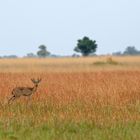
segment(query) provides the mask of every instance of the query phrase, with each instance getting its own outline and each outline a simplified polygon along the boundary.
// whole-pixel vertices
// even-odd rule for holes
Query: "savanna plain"
[[[140,138],[140,57],[136,56],[124,56],[120,57],[100,56],[95,57],[79,58],[52,58],[40,59],[36,58],[32,59],[27,58],[11,59],[0,59],[0,140],[139,140]],[[12,89],[16,87],[32,87],[33,85],[30,78],[42,78],[42,80],[38,87],[37,92],[32,95],[30,100],[28,97],[20,97],[8,105],[8,100],[11,96]]]

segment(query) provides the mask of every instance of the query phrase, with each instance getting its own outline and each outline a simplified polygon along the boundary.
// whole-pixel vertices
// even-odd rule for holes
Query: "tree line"
[[[112,55],[120,56],[121,55],[140,55],[140,51],[135,48],[135,46],[130,46],[126,47],[126,49],[122,52],[120,51],[112,53]]]
[[[78,40],[77,43],[76,47],[74,49],[75,52],[83,54],[81,55],[84,56],[88,56],[90,54],[94,54],[96,52],[97,46],[95,39],[94,41],[92,40],[88,37],[83,37],[83,38]],[[37,52],[37,56],[40,57],[46,57],[51,55],[52,54],[48,51],[46,46],[44,45],[40,45],[39,47],[39,51]]]
[[[80,55],[76,55],[78,54],[76,53],[81,53],[82,56],[86,56],[84,57],[91,55],[89,56],[95,55],[95,53],[97,49],[98,45],[97,46],[96,40],[93,40],[86,36],[81,39],[77,40],[76,48],[75,46],[74,48],[74,52],[75,50],[76,54],[74,54],[71,56],[76,57]],[[29,53],[25,56],[28,57],[37,57],[41,58],[50,57],[57,57],[57,55],[53,55],[50,53],[45,45],[41,45],[37,48],[39,49],[36,54],[32,53]],[[125,50],[124,52],[115,52],[111,54],[113,55],[140,55],[140,51],[135,48],[135,46],[128,46]],[[3,56],[2,58],[17,58],[17,56],[15,55],[11,55],[7,56]]]

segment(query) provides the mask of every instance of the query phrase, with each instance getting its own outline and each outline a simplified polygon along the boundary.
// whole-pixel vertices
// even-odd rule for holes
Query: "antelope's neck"
[[[33,93],[37,91],[38,84],[37,86],[36,84],[33,88]]]

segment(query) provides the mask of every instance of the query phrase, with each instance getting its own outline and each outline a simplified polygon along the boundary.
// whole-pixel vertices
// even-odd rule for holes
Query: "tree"
[[[33,53],[28,53],[26,57],[29,58],[33,58],[37,56]]]
[[[74,51],[75,51],[82,54],[84,56],[88,56],[88,55],[96,52],[97,46],[95,39],[94,41],[89,39],[88,37],[83,37],[83,39],[79,39],[77,45],[74,49]]]
[[[38,56],[41,57],[48,57],[46,56],[50,55],[50,53],[51,52],[47,51],[47,47],[44,45],[40,45],[39,48],[40,49],[37,53]]]
[[[5,55],[1,58],[18,58],[18,56],[14,55]]]
[[[122,55],[121,51],[116,52],[112,53],[112,55],[117,56],[118,56]]]
[[[139,52],[134,46],[128,46],[124,52],[123,54],[126,55],[136,55],[140,54],[140,50]]]

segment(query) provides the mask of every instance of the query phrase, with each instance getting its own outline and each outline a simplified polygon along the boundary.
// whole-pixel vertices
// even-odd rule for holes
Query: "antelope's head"
[[[37,79],[31,79],[31,81],[36,85],[34,86],[38,86],[38,85],[41,81],[43,79],[39,78]]]

